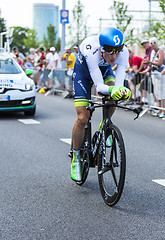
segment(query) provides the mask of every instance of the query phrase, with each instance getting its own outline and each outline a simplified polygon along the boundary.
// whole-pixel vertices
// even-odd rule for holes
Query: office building
[[[42,41],[43,39],[44,33],[47,38],[47,28],[49,25],[50,24],[54,26],[55,26],[55,31],[57,32],[56,37],[56,41],[59,37],[59,6],[55,6],[54,4],[40,3],[37,3],[33,4],[33,28],[36,30],[37,34],[38,41]]]

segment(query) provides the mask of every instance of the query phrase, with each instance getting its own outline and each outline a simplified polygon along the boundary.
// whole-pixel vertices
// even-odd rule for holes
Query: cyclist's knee
[[[85,126],[88,121],[89,117],[89,115],[84,113],[80,113],[78,114],[77,115],[77,124],[84,126]]]

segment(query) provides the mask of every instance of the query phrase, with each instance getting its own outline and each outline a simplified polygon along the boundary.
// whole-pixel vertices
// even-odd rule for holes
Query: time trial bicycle
[[[127,107],[122,105],[117,101],[110,102],[108,96],[103,96],[101,102],[89,100],[89,107],[86,109],[90,111],[90,116],[85,128],[85,134],[83,142],[81,147],[80,154],[82,161],[82,180],[79,182],[75,182],[79,185],[82,185],[86,181],[89,171],[90,166],[93,168],[97,166],[97,170],[99,186],[101,194],[105,202],[108,206],[112,206],[116,204],[119,200],[121,196],[124,186],[126,170],[126,156],[124,142],[121,132],[118,127],[114,124],[112,122],[110,114],[110,109],[113,107],[123,108],[135,112],[137,115],[135,119],[138,117],[142,109],[140,108],[131,109]],[[92,136],[92,125],[91,123],[92,115],[96,108],[102,108],[102,120],[98,129]],[[69,154],[72,160],[73,156],[72,147],[71,145],[71,150]]]

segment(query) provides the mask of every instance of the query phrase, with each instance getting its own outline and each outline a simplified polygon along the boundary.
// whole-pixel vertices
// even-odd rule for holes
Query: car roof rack
[[[2,53],[6,52],[6,49],[4,48],[0,48],[0,53]]]

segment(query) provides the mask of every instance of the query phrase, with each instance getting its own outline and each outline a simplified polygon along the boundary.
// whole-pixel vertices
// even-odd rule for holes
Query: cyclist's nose
[[[114,59],[118,56],[116,55],[118,54],[115,53],[111,54],[112,58],[114,58]]]

